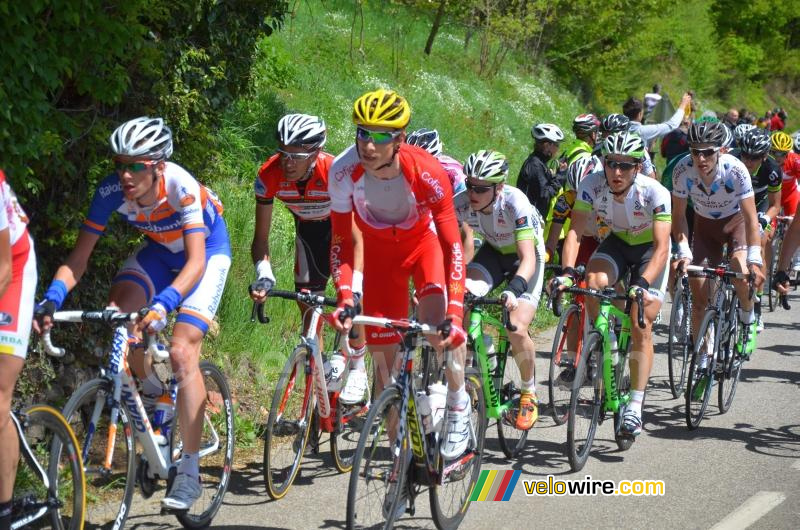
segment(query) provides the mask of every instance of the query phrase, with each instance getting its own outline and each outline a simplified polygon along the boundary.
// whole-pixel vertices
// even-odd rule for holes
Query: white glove
[[[506,301],[506,305],[511,311],[516,310],[518,306],[518,302],[517,298],[513,292],[506,290],[501,293],[501,298],[505,297]]]
[[[162,304],[157,302],[151,305],[148,309],[148,313],[143,317],[142,322],[149,331],[153,333],[157,333],[163,330],[167,325],[167,312]]]

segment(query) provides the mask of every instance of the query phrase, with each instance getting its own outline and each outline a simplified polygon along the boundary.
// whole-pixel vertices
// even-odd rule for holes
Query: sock
[[[451,409],[460,409],[465,407],[469,400],[469,396],[466,392],[465,387],[462,383],[462,385],[456,392],[448,388],[447,396],[446,401],[447,407]]]
[[[645,392],[643,391],[631,390],[631,400],[629,403],[629,410],[634,411],[640,418],[642,413],[642,406]]]
[[[156,397],[154,396],[159,396],[164,392],[164,388],[160,380],[157,379],[154,374],[150,374],[142,380],[142,392],[146,395]]]
[[[199,453],[197,452],[192,453],[184,452],[178,466],[177,472],[179,474],[183,473],[195,478],[199,478]]]
[[[536,390],[535,385],[535,376],[530,379],[531,380],[521,382],[521,391],[524,392],[528,392],[536,394],[535,393]]]
[[[755,314],[753,308],[749,311],[744,310],[741,308],[739,308],[739,318],[742,323],[749,325],[755,321]]]
[[[366,370],[365,362],[366,346],[362,346],[361,348],[355,349],[353,351],[350,358],[350,363],[351,369],[362,371]]]

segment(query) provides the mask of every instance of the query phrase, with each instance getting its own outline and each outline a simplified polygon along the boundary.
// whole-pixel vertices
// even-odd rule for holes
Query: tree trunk
[[[440,0],[440,3],[425,47],[424,52],[426,55],[430,55],[432,48],[433,43],[436,36],[440,27],[441,23],[445,10],[447,0]]]

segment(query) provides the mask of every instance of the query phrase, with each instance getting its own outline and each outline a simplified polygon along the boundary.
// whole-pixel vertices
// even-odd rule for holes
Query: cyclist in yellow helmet
[[[800,191],[798,191],[797,180],[800,176],[800,155],[793,152],[793,141],[790,135],[782,131],[777,131],[772,133],[771,138],[771,148],[770,153],[781,168],[783,173],[782,181],[781,200],[781,204],[784,215],[791,216],[795,214],[800,198]]]

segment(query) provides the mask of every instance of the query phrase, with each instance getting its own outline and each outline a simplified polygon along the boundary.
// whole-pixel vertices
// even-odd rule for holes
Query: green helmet
[[[499,152],[490,150],[481,150],[468,156],[464,166],[464,172],[467,177],[494,183],[502,183],[506,180],[509,167],[505,155]]]

